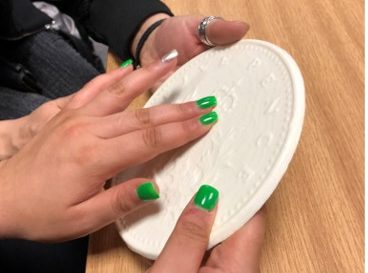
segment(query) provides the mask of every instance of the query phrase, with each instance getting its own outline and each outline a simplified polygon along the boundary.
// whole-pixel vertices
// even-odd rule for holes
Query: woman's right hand
[[[211,230],[215,217],[218,198],[219,194],[221,201],[221,196],[216,189],[208,185],[202,185],[194,197],[184,210],[162,252],[147,273],[225,273],[229,272],[234,273],[258,273],[260,257],[265,231],[265,213],[263,208],[251,219],[237,231],[224,241],[215,247],[205,256]]]
[[[80,237],[92,232],[112,222],[152,199],[157,198],[157,185],[148,183],[148,179],[138,178],[104,190],[105,181],[112,177],[120,171],[153,158],[159,154],[185,144],[207,133],[216,120],[215,114],[209,115],[204,125],[202,116],[210,112],[214,106],[202,101],[207,108],[203,109],[195,101],[174,105],[165,105],[132,111],[125,110],[129,103],[137,96],[151,87],[158,80],[174,69],[176,65],[176,58],[165,62],[160,61],[133,72],[131,68],[123,69],[98,77],[88,84],[58,113],[14,156],[0,162],[0,237],[12,237],[43,241],[59,241]]]

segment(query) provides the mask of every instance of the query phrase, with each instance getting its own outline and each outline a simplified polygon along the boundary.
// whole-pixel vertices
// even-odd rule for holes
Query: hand
[[[45,124],[60,112],[73,98],[77,96],[79,103],[83,103],[87,101],[93,93],[89,90],[92,89],[96,91],[101,90],[98,85],[103,80],[93,80],[89,82],[89,88],[85,88],[71,95],[48,101],[40,106],[31,113],[30,114],[20,118],[12,120],[6,120],[0,121],[0,161],[11,157],[23,147],[27,143],[40,131],[41,131]],[[112,79],[121,76],[121,74],[115,72],[111,74]],[[89,94],[80,94],[82,93],[86,93],[85,90],[88,90]]]
[[[65,97],[53,100],[43,104],[30,114],[26,116],[17,119],[9,120],[4,120],[0,121],[0,161],[11,157],[16,153],[37,134],[49,120],[53,118],[64,106],[68,102],[72,96],[67,96],[69,97]]]
[[[149,64],[161,58],[164,53],[172,49],[177,49],[179,53],[178,66],[183,64],[202,52],[208,49],[199,39],[197,28],[203,17],[199,16],[184,16],[170,17],[164,14],[157,14],[145,21],[135,38],[132,45],[132,52],[135,57],[135,51],[139,40],[145,29],[149,27],[153,23],[160,19],[167,18],[156,30],[152,32],[143,46],[140,58],[142,66]],[[241,39],[249,29],[249,25],[245,23],[237,21],[228,21],[219,19],[211,23],[207,29],[207,34],[211,41],[218,45],[227,45],[235,42]]]
[[[211,229],[215,217],[216,209],[209,210],[201,208],[192,201],[197,199],[198,192],[196,197],[187,205],[177,223],[175,228],[162,252],[151,268],[148,271],[148,273],[169,273],[173,272],[180,273],[218,273],[222,272],[243,273],[254,273],[259,272],[259,264],[261,248],[263,241],[265,230],[265,219],[263,209],[256,214],[252,219],[226,240],[211,250],[208,259],[204,259]],[[201,198],[209,200],[209,195]]]
[[[172,105],[165,105],[133,111],[124,110],[128,104],[176,66],[176,59],[169,62],[158,62],[132,73],[132,68],[122,69],[98,77],[88,84],[76,95],[14,156],[0,162],[0,237],[13,237],[44,241],[66,240],[83,236],[100,228],[127,214],[132,210],[147,203],[142,200],[150,199],[150,195],[137,195],[137,188],[149,180],[142,178],[133,179],[104,191],[104,182],[120,171],[153,158],[159,154],[185,144],[207,133],[212,126],[200,123],[199,117],[214,108],[202,109],[194,102]],[[147,191],[157,198],[157,185],[151,184]]]

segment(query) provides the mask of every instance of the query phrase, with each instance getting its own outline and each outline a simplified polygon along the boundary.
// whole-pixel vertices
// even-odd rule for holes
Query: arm
[[[11,158],[0,161],[0,238],[23,238],[31,240],[66,240],[86,235],[116,220],[139,206],[146,205],[146,201],[156,199],[158,195],[157,190],[150,179],[132,179],[104,191],[105,181],[116,175],[119,170],[124,170],[152,159],[160,154],[193,141],[209,132],[217,120],[213,118],[211,124],[203,123],[201,117],[212,111],[215,105],[210,105],[206,108],[198,107],[198,103],[193,101],[180,104],[167,104],[135,111],[125,110],[134,98],[149,89],[156,81],[172,71],[176,67],[177,59],[172,57],[135,71],[130,67],[116,70],[96,78],[75,94],[63,109],[53,118],[21,149]],[[141,185],[145,189],[142,194]]]
[[[195,56],[208,49],[208,47],[202,44],[198,37],[197,28],[203,16],[179,16],[171,17],[173,15],[167,6],[160,1],[156,0],[139,0],[135,1],[121,0],[95,0],[91,2],[88,0],[65,0],[61,2],[70,8],[61,10],[68,13],[85,26],[91,36],[98,41],[106,44],[123,60],[134,57],[134,55],[139,39],[148,27],[160,19],[170,17],[162,24],[151,33],[144,44],[140,56],[141,66],[145,66],[161,58],[165,52],[175,49],[179,52],[178,66],[183,64]],[[218,20],[208,27],[208,37],[217,45],[229,45],[241,39],[249,29],[248,25],[242,22],[235,21]]]

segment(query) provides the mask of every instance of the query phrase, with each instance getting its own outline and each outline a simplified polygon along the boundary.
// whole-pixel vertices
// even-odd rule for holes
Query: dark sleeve
[[[64,0],[64,10],[75,18],[78,22],[84,26],[91,37],[98,41],[108,45],[120,58],[124,60],[132,57],[130,53],[130,45],[136,33],[139,29],[142,23],[150,16],[157,13],[164,13],[173,15],[168,7],[162,2],[158,0],[94,0],[90,1],[82,0]]]

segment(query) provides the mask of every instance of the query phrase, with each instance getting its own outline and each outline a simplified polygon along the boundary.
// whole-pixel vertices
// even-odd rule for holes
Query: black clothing
[[[56,6],[63,12],[71,16],[75,21],[78,26],[87,32],[89,36],[100,42],[107,44],[122,60],[131,57],[129,52],[130,44],[135,34],[145,19],[154,14],[159,13],[173,14],[165,4],[158,0],[57,0],[46,0],[44,1]],[[0,39],[5,40],[17,40],[33,34],[43,30],[50,25],[52,20],[46,15],[33,6],[30,0],[0,0]]]
[[[84,273],[88,246],[88,237],[84,237],[80,239],[62,243],[52,244],[45,244],[22,240],[4,240],[0,241],[0,272],[7,273]]]
[[[28,84],[15,78],[11,85],[15,86],[18,84],[21,89],[5,87],[0,85],[0,120],[13,119],[27,115],[41,105],[51,99],[68,95],[80,89],[89,81],[101,73],[91,64],[65,39],[63,35],[54,31],[42,31],[22,40],[14,50],[24,57],[22,61],[35,79],[40,90],[37,94],[33,92],[25,92],[23,86]],[[84,273],[88,244],[88,236],[79,239],[61,243],[41,243],[24,240],[10,239],[0,240],[0,273]]]

